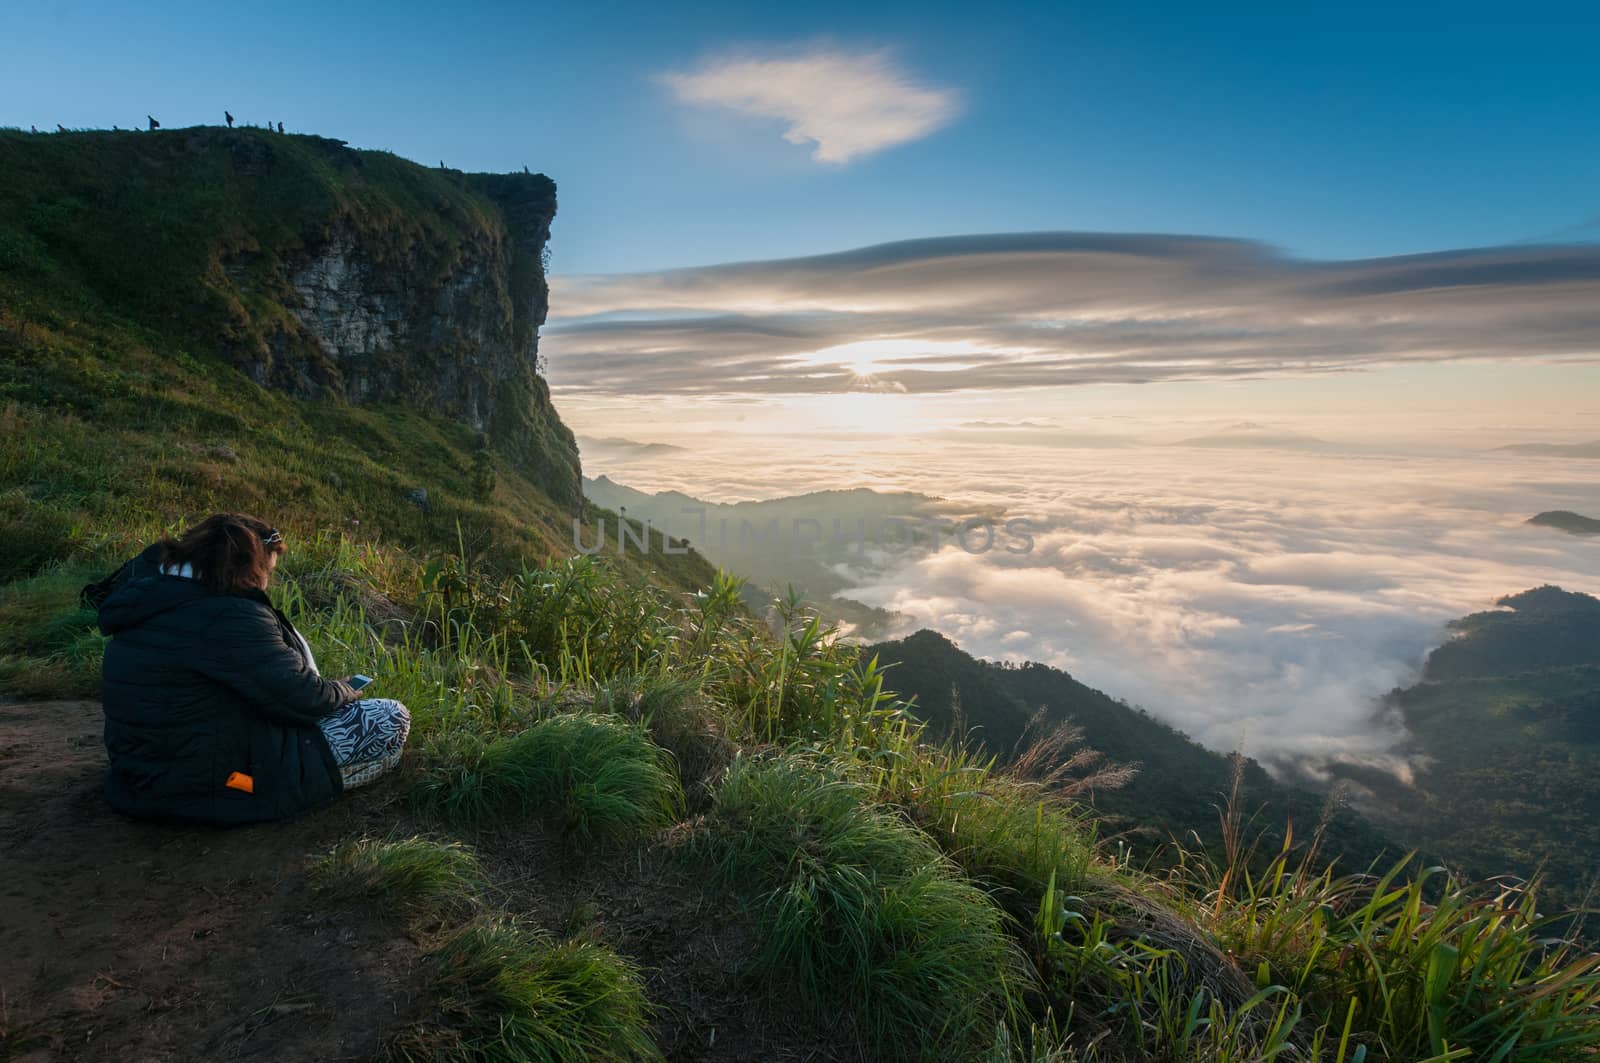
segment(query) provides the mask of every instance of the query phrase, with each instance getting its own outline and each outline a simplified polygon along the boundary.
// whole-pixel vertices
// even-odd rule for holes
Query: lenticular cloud
[[[878,386],[915,394],[1095,384],[1329,374],[1379,366],[1481,359],[1595,360],[1600,357],[1600,245],[1472,249],[1370,260],[1314,261],[1287,257],[1249,241],[1197,237],[1043,232],[968,236],[901,242],[828,255],[637,274],[557,279],[546,347],[566,389],[630,395],[647,383],[653,393],[826,394],[851,390],[855,375],[848,363],[828,364],[822,353],[852,344],[891,343],[901,353],[874,373]],[[964,352],[956,365],[941,354],[956,345]]]
[[[783,139],[795,144],[814,144],[812,157],[819,162],[839,164],[926,136],[951,121],[958,109],[956,92],[919,83],[895,67],[886,52],[855,53],[818,51],[790,58],[725,57],[708,61],[691,70],[664,74],[663,79],[681,103],[728,110],[756,118],[778,119],[788,124]]]

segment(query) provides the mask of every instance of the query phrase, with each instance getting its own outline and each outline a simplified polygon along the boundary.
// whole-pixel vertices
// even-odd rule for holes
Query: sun
[[[978,354],[979,348],[970,342],[893,338],[854,341],[822,348],[803,356],[808,365],[820,367],[839,367],[847,370],[858,378],[867,379],[895,369],[915,367],[932,370],[942,370],[964,367],[958,364],[942,361],[952,355]],[[917,366],[918,359],[939,358],[940,362],[924,366]]]
[[[910,352],[899,349],[906,346],[906,341],[884,340],[864,340],[823,348],[813,353],[808,359],[819,365],[839,366],[848,370],[856,377],[870,377],[883,369],[879,360]]]

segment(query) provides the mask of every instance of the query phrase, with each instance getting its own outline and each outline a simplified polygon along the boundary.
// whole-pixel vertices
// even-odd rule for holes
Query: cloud
[[[847,597],[906,614],[907,628],[936,627],[975,655],[1047,662],[1108,693],[1138,703],[1216,750],[1240,748],[1278,768],[1314,771],[1336,760],[1403,774],[1413,752],[1398,721],[1377,711],[1375,698],[1417,678],[1423,655],[1446,637],[1445,621],[1488,606],[1498,596],[1546,583],[1600,592],[1600,551],[1588,540],[1540,535],[1521,521],[1548,507],[1600,513],[1600,486],[1559,460],[1473,453],[1317,453],[1288,450],[1194,452],[1174,447],[1132,446],[1095,452],[1093,460],[1065,461],[1051,445],[973,438],[965,445],[929,445],[925,437],[882,438],[863,451],[859,441],[807,436],[802,447],[787,439],[696,437],[691,460],[664,456],[606,469],[625,483],[736,497],[791,495],[867,480],[881,489],[915,488],[944,498],[952,520],[1000,508],[1035,525],[1032,551],[968,553],[953,545],[930,557],[871,550],[841,571]]]
[[[1403,726],[1376,706],[1381,693],[1416,680],[1423,655],[1445,638],[1444,620],[1484,606],[1504,589],[1554,582],[1589,591],[1600,587],[1600,555],[1563,542],[1556,550],[1497,518],[1553,491],[1556,482],[1524,482],[1517,473],[1484,499],[1480,485],[1494,475],[1475,460],[1383,461],[1381,486],[1366,469],[1331,467],[1320,457],[1299,454],[1229,455],[1202,469],[1148,449],[1118,453],[1098,476],[1071,473],[1072,495],[1019,502],[1012,514],[1026,513],[1039,527],[1032,553],[968,555],[953,549],[866,574],[843,594],[906,614],[908,628],[934,626],[977,655],[1048,662],[1107,692],[1142,704],[1214,749],[1242,748],[1277,767],[1315,770],[1333,760],[1367,764],[1404,776],[1411,753]],[[982,489],[984,455],[950,456],[922,467],[923,475],[944,474],[942,490],[952,498],[973,497]],[[1043,461],[1031,464],[1046,482],[1054,478]],[[1232,500],[1224,507],[1195,501],[1220,496]]]
[[[942,393],[1098,383],[1257,378],[1282,374],[1329,374],[1387,365],[1475,359],[1600,360],[1600,245],[1468,249],[1425,255],[1331,262],[1294,259],[1252,242],[1222,238],[1066,232],[951,237],[893,243],[828,255],[637,274],[556,278],[543,348],[561,388],[598,394],[830,394],[852,390],[859,374],[847,359],[830,360],[827,351],[846,347],[858,362],[875,343],[895,352],[875,365],[874,387],[911,393]]]
[[[690,70],[666,73],[661,79],[683,104],[727,110],[755,118],[782,120],[787,126],[783,138],[793,144],[813,144],[812,157],[819,162],[840,164],[927,136],[952,120],[959,110],[959,95],[955,91],[921,84],[896,67],[887,51],[859,52],[816,50],[790,57],[725,56],[707,60]]]

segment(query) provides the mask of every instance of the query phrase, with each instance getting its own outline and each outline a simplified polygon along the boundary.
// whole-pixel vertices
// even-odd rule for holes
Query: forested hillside
[[[1600,599],[1547,586],[1500,598],[1499,609],[1473,614],[1450,624],[1453,637],[1429,656],[1423,682],[1391,694],[1388,700],[1401,711],[1425,766],[1418,777],[1417,794],[1395,804],[1395,831],[1416,844],[1426,844],[1473,873],[1546,874],[1555,897],[1565,904],[1584,904],[1600,872],[1600,700]]]
[[[1017,666],[977,660],[934,631],[924,630],[905,639],[869,647],[887,668],[893,688],[916,699],[913,711],[942,736],[957,728],[975,744],[1008,761],[1026,755],[1029,748],[1065,724],[1082,736],[1062,754],[1092,749],[1111,764],[1136,768],[1131,777],[1113,787],[1095,789],[1088,799],[1104,818],[1104,831],[1121,835],[1156,859],[1170,858],[1173,841],[1192,847],[1197,837],[1214,850],[1221,845],[1219,816],[1233,784],[1234,763],[1228,756],[1208,750],[1153,716],[1083,684],[1063,672],[1035,662]],[[1344,870],[1364,870],[1387,853],[1397,857],[1396,847],[1351,810],[1330,803],[1327,796],[1278,784],[1253,759],[1242,762],[1243,798],[1269,850],[1291,824],[1304,838],[1326,820],[1327,843],[1323,855],[1336,858]]]

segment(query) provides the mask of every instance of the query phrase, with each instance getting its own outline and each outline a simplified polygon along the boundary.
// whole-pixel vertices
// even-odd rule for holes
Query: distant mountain
[[[767,500],[713,503],[676,491],[648,493],[620,484],[603,475],[583,482],[587,500],[688,542],[712,562],[753,582],[751,604],[757,606],[791,586],[800,591],[828,618],[848,623],[855,638],[882,638],[893,629],[898,616],[839,594],[859,582],[856,577],[932,549],[931,527],[975,514],[954,512],[948,503],[935,497],[911,492],[880,492],[864,489],[822,491]]]
[[[1600,599],[1547,586],[1499,599],[1500,610],[1476,613],[1450,624],[1454,637],[1429,655],[1422,683],[1390,693],[1386,702],[1400,713],[1426,766],[1417,776],[1417,790],[1398,796],[1386,825],[1408,844],[1427,846],[1467,873],[1532,875],[1543,868],[1551,885],[1552,908],[1579,904],[1600,871]]]
[[[923,630],[904,639],[877,644],[864,650],[892,667],[886,685],[904,696],[915,695],[917,715],[928,722],[935,736],[949,735],[959,715],[961,728],[988,751],[1007,760],[1014,752],[1036,711],[1042,708],[1051,727],[1069,721],[1083,731],[1083,744],[1117,762],[1139,765],[1138,775],[1123,788],[1094,794],[1093,805],[1108,818],[1109,829],[1131,831],[1144,840],[1134,842],[1141,848],[1178,838],[1192,848],[1195,834],[1211,846],[1220,841],[1217,810],[1231,785],[1232,765],[1228,757],[1205,748],[1149,714],[1083,684],[1065,672],[1035,662],[1017,666],[975,659],[938,632]],[[1281,839],[1284,825],[1292,820],[1297,839],[1304,840],[1323,814],[1325,796],[1278,784],[1254,761],[1246,761],[1244,781],[1248,811],[1261,810],[1254,825],[1269,838]],[[1390,846],[1372,826],[1350,810],[1339,810],[1328,825],[1329,853],[1343,853],[1342,867],[1361,870]]]
[[[1172,445],[1203,448],[1318,450],[1329,448],[1332,444],[1315,437],[1250,422],[1241,422],[1218,432],[1181,440]]]
[[[578,436],[577,441],[581,452],[587,457],[611,458],[636,458],[666,455],[683,452],[686,448],[678,445],[654,442],[645,443],[621,437],[598,437]]]
[[[1600,458],[1600,439],[1578,444],[1552,444],[1536,443],[1514,444],[1493,448],[1496,452],[1508,452],[1533,455],[1581,458]]]
[[[1052,422],[1035,420],[1005,421],[981,420],[960,422],[957,427],[965,429],[992,430],[1031,429],[1052,429],[1056,427]]]
[[[1042,421],[1025,421],[1010,422],[985,420],[962,422],[953,428],[939,432],[936,438],[956,441],[957,445],[978,440],[985,444],[1004,444],[1065,449],[1116,449],[1136,445],[1136,440],[1127,436],[1067,429]]]
[[[1538,514],[1528,520],[1527,524],[1554,528],[1575,535],[1600,535],[1600,521],[1569,511],[1547,511]]]
[[[1430,654],[1425,665],[1424,680],[1432,681],[1503,676],[1589,664],[1600,665],[1600,599],[1552,586],[1545,586],[1496,600],[1500,610],[1479,612],[1449,623],[1453,637]]]

